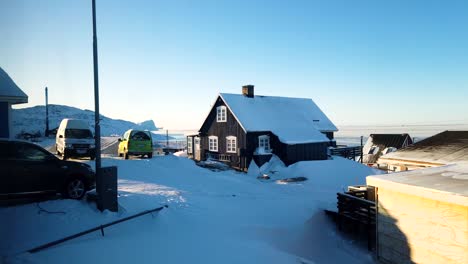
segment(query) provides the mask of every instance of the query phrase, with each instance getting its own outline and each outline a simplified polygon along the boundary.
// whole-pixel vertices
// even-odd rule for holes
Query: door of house
[[[200,139],[199,137],[195,137],[194,140],[194,154],[195,160],[199,161],[201,158],[200,143]]]

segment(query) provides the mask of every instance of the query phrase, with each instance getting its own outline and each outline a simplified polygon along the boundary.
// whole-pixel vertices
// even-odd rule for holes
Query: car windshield
[[[148,133],[147,132],[140,131],[132,133],[131,138],[133,140],[145,141],[146,140],[151,140],[151,139]]]
[[[91,131],[87,129],[66,129],[65,132],[65,137],[68,138],[73,138],[82,139],[93,138]]]

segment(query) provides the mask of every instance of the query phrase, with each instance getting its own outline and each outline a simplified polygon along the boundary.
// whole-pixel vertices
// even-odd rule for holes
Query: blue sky
[[[195,129],[199,128],[218,92],[240,93],[242,84],[254,84],[256,94],[312,98],[336,125],[468,123],[468,1],[333,1],[156,1],[123,1],[97,0],[101,109],[101,113],[111,117],[135,121],[152,119],[160,126],[171,129]],[[48,0],[0,1],[0,65],[29,96],[30,106],[44,103],[43,88],[49,86],[49,103],[63,104],[94,110],[92,52],[91,0]]]

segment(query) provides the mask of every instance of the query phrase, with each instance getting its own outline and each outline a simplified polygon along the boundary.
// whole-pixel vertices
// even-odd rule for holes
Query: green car
[[[129,155],[141,155],[142,158],[146,154],[148,158],[152,158],[153,152],[153,146],[152,137],[150,132],[145,130],[146,131],[136,130],[130,129],[124,133],[123,138],[119,138],[119,142],[118,153],[119,157],[123,157],[128,160]]]

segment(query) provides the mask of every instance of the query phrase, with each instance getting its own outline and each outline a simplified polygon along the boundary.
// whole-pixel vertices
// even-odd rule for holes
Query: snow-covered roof
[[[23,103],[27,103],[28,101],[28,96],[19,88],[5,71],[0,67],[0,101],[3,102],[8,102],[14,104]]]
[[[462,163],[430,168],[409,171],[403,172],[372,176],[368,176],[366,180],[367,185],[393,190],[400,192],[436,200],[468,206],[468,163],[462,162]]]
[[[330,141],[322,132],[334,132],[339,130],[335,126],[311,99],[268,96],[262,96],[256,95],[252,98],[238,94],[220,93],[221,97],[246,132],[265,131],[270,131],[276,135],[283,143],[292,144],[319,142]]]

